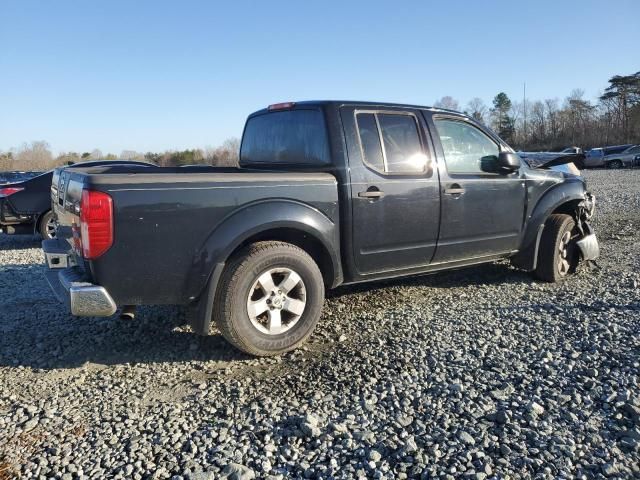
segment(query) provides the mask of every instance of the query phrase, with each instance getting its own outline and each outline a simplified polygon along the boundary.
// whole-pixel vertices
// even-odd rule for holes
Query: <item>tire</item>
[[[278,355],[296,348],[310,336],[320,316],[324,300],[324,284],[322,275],[316,263],[304,250],[284,242],[268,241],[251,244],[233,257],[223,272],[214,303],[213,313],[217,326],[226,340],[241,351],[258,356]]]
[[[612,169],[619,169],[623,168],[623,164],[621,160],[616,160],[613,160],[607,163],[607,168]]]
[[[38,227],[38,231],[40,235],[43,239],[50,239],[55,238],[55,220],[54,215],[52,211],[48,211],[41,216],[39,220]]]
[[[562,214],[553,214],[546,220],[539,248],[537,266],[534,272],[535,277],[541,280],[554,283],[563,280],[569,275],[575,272],[579,262],[579,250],[576,244],[578,232],[574,219],[570,215]]]

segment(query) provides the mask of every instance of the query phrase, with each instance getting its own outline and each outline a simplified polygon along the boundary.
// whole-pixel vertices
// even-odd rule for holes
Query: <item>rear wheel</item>
[[[52,211],[48,211],[40,217],[39,221],[38,230],[43,239],[50,239],[55,238],[56,230],[56,224],[54,216]]]
[[[615,160],[613,160],[607,163],[607,168],[614,169],[618,169],[623,168],[623,164],[621,160],[617,159]]]
[[[562,214],[552,214],[546,222],[541,239],[535,276],[539,279],[549,282],[557,282],[565,278],[576,270],[579,262],[579,250],[576,244],[579,237],[579,233],[574,220],[570,215]]]
[[[323,278],[317,264],[305,251],[293,245],[282,242],[258,242],[247,247],[232,259],[223,273],[214,305],[214,317],[217,325],[224,337],[237,348],[249,354],[263,356],[280,354],[295,348],[304,342],[311,334],[319,318],[324,300],[324,287]]]

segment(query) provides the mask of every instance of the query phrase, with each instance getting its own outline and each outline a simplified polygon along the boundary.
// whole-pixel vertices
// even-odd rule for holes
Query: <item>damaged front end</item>
[[[595,198],[590,192],[586,192],[584,200],[578,206],[574,214],[574,219],[580,234],[580,238],[576,243],[580,251],[582,259],[586,261],[593,261],[597,259],[600,252],[598,240],[592,227],[589,222],[593,215],[595,210]]]

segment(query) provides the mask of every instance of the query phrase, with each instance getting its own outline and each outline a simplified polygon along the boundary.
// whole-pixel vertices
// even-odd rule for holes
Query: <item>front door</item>
[[[441,115],[433,115],[431,123],[439,158],[442,199],[442,217],[439,241],[434,263],[479,259],[513,251],[518,248],[524,220],[526,194],[525,181],[518,172],[507,174],[492,173],[488,166],[490,162],[496,161],[501,148],[493,138],[476,126],[460,117]]]
[[[418,112],[405,109],[342,107],[341,114],[347,142],[351,185],[352,231],[352,244],[353,260],[358,276],[400,270],[429,264],[434,254],[438,235],[440,212],[440,197],[437,171],[433,167],[433,151],[426,137],[424,119]]]

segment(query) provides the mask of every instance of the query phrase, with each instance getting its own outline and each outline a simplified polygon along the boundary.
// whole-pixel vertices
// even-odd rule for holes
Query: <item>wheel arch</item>
[[[52,213],[52,212],[51,208],[47,210],[37,214],[34,216],[33,227],[33,231],[34,235],[36,234],[40,234],[41,230],[41,224],[43,220],[47,214]]]
[[[227,259],[232,257],[247,246],[260,241],[279,241],[292,244],[299,247],[311,256],[317,264],[321,272],[326,286],[332,287],[337,280],[341,280],[341,273],[339,264],[336,265],[333,259],[332,254],[327,246],[316,236],[295,226],[288,226],[265,229],[247,238],[238,245],[229,255]]]
[[[211,320],[211,309],[204,304],[212,305],[219,280],[225,265],[229,258],[251,243],[270,240],[287,242],[302,248],[315,260],[319,267],[326,285],[330,287],[339,285],[343,278],[340,253],[339,233],[336,223],[320,211],[307,204],[291,200],[270,200],[252,204],[244,207],[222,221],[211,233],[192,258],[192,263],[185,287],[185,298],[192,303],[191,308],[197,310],[190,324],[201,333],[208,331]]]
[[[576,182],[567,184],[562,184],[546,192],[539,200],[528,219],[519,251],[511,260],[514,266],[530,272],[536,268],[540,242],[545,223],[551,214],[562,213],[574,216],[577,208],[585,198],[585,191],[582,182]]]

